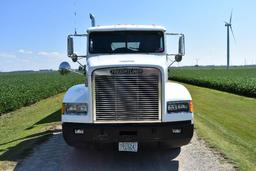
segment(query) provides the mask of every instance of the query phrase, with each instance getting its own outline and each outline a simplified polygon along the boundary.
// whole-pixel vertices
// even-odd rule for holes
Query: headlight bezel
[[[64,103],[63,105],[64,109],[63,110],[63,114],[74,115],[87,115],[88,111],[88,104],[86,103]]]
[[[168,101],[166,107],[167,114],[173,114],[186,112],[189,113],[187,112],[192,113],[193,111],[192,100],[185,100],[183,101]]]

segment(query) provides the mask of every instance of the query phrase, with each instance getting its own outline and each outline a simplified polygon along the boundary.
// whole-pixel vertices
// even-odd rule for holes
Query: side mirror
[[[184,35],[183,35],[179,37],[179,47],[178,51],[179,55],[184,56],[185,54],[185,39]],[[175,55],[175,59],[176,61],[176,57]],[[182,57],[181,58],[182,60]]]
[[[65,75],[69,73],[71,69],[71,67],[69,63],[67,62],[62,62],[59,66],[59,71],[61,75]]]
[[[67,42],[67,53],[68,57],[71,57],[72,56],[74,52],[73,43],[73,38],[69,36],[68,35]]]

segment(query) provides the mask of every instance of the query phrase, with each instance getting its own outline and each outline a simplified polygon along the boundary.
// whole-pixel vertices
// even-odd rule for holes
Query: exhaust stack
[[[91,13],[89,14],[91,21],[91,26],[94,27],[95,25],[95,18]]]

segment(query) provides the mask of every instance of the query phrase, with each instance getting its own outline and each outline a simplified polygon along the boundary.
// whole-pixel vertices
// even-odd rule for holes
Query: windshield
[[[159,53],[164,52],[164,45],[163,32],[159,31],[115,31],[111,32],[109,31],[107,32],[93,32],[90,34],[89,43],[89,52],[92,53]]]

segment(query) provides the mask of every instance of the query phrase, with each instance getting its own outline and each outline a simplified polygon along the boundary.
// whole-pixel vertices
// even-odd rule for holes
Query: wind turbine
[[[226,22],[225,20],[225,25],[227,28],[227,70],[229,68],[230,60],[230,45],[229,34],[229,30],[231,30],[232,34],[232,35],[234,39],[235,41],[235,39],[232,27],[232,15],[233,11],[232,9],[230,17],[229,22]]]

